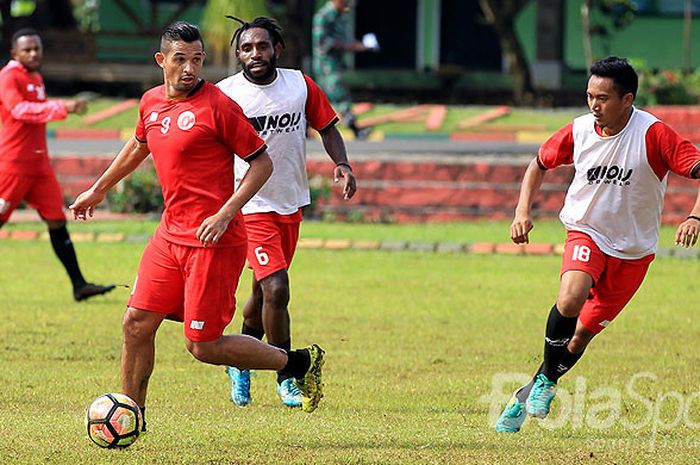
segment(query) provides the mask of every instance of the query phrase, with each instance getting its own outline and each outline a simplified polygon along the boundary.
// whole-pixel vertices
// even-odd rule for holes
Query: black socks
[[[544,352],[544,363],[541,372],[545,374],[549,380],[556,383],[558,379],[566,370],[560,371],[558,367],[565,354],[569,353],[567,349],[568,344],[575,332],[578,317],[566,317],[561,314],[555,304],[551,310],[548,319],[546,328]]]
[[[279,384],[283,381],[287,379],[292,377],[292,374],[288,372],[283,369],[277,372],[277,383]],[[289,339],[281,344],[271,343],[269,344],[273,346],[281,349],[288,353],[290,352],[291,348],[291,342]]]
[[[300,349],[287,352],[288,360],[284,368],[279,371],[291,374],[295,378],[300,379],[304,377],[310,366],[310,356],[308,350],[304,349]]]
[[[254,337],[259,340],[263,340],[262,339],[265,333],[263,329],[259,329],[248,326],[244,323],[243,322],[241,334],[248,335]]]
[[[86,282],[79,268],[75,251],[68,232],[65,226],[54,229],[49,229],[50,240],[55,253],[63,265],[71,280],[74,290],[84,286]]]

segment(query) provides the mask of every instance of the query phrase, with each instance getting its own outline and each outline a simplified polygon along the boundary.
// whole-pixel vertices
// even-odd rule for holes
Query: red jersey
[[[63,119],[67,116],[66,104],[61,101],[47,101],[43,80],[39,72],[30,72],[19,62],[12,60],[0,70],[0,119],[2,123],[0,130],[0,172],[34,176],[45,175],[52,172],[48,157],[46,137],[46,122]]]
[[[235,154],[244,159],[251,159],[264,151],[266,147],[239,107],[211,83],[201,81],[185,99],[167,100],[164,84],[146,92],[141,100],[135,136],[137,140],[148,144],[163,191],[165,208],[159,230],[167,240],[183,245],[201,247],[201,243],[196,237],[196,232],[204,219],[215,214],[234,193],[233,166]],[[246,235],[240,212],[238,213],[216,246],[222,247],[238,245],[246,241]]]

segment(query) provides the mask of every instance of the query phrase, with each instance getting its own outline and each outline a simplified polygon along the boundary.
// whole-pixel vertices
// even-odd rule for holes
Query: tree
[[[632,22],[635,16],[636,8],[635,4],[629,0],[584,0],[581,5],[582,33],[584,54],[586,61],[586,66],[588,70],[594,62],[592,48],[592,36],[597,35],[604,39],[605,54],[610,54],[610,40],[612,35],[611,28],[617,30],[621,30]],[[596,11],[604,17],[598,16],[599,20],[595,22],[591,22],[591,11]]]
[[[499,37],[499,41],[504,55],[508,63],[513,80],[513,98],[516,105],[525,105],[533,103],[534,97],[534,91],[529,66],[519,39],[515,30],[515,18],[531,0],[479,0],[482,11],[487,22],[493,26]]]
[[[221,64],[228,63],[232,72],[236,65],[233,52],[229,45],[233,32],[241,25],[237,22],[229,19],[225,15],[232,15],[248,22],[259,16],[270,16],[266,1],[254,0],[208,0],[202,20],[202,30],[214,64]]]

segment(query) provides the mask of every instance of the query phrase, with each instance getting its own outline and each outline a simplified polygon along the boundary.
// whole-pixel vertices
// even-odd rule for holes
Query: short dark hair
[[[160,48],[162,52],[169,50],[169,44],[176,41],[183,41],[189,43],[199,41],[204,47],[204,43],[199,29],[196,25],[183,21],[177,21],[165,27],[162,34]]]
[[[17,42],[19,38],[26,36],[39,36],[39,33],[35,29],[29,28],[22,28],[13,33],[11,40],[11,45],[13,49],[17,46]]]
[[[614,56],[609,56],[598,61],[591,66],[590,73],[592,75],[609,78],[613,79],[614,87],[620,97],[628,93],[632,93],[635,97],[638,89],[638,75],[627,59]]]
[[[235,44],[235,50],[239,50],[241,35],[247,30],[255,28],[259,28],[267,30],[271,38],[273,47],[280,43],[284,49],[286,45],[283,38],[281,28],[274,19],[266,17],[258,17],[249,23],[230,15],[226,15],[227,18],[234,20],[240,23],[241,27],[234,31],[230,44],[231,45]]]

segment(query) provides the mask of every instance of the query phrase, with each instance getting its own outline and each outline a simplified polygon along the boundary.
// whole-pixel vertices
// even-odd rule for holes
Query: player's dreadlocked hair
[[[239,50],[240,38],[244,31],[254,28],[261,28],[267,30],[272,40],[273,47],[280,43],[283,49],[286,46],[282,35],[282,29],[273,19],[266,17],[258,17],[249,23],[231,15],[226,15],[227,18],[237,21],[242,26],[235,30],[230,41],[230,45],[235,44],[235,50]]]

